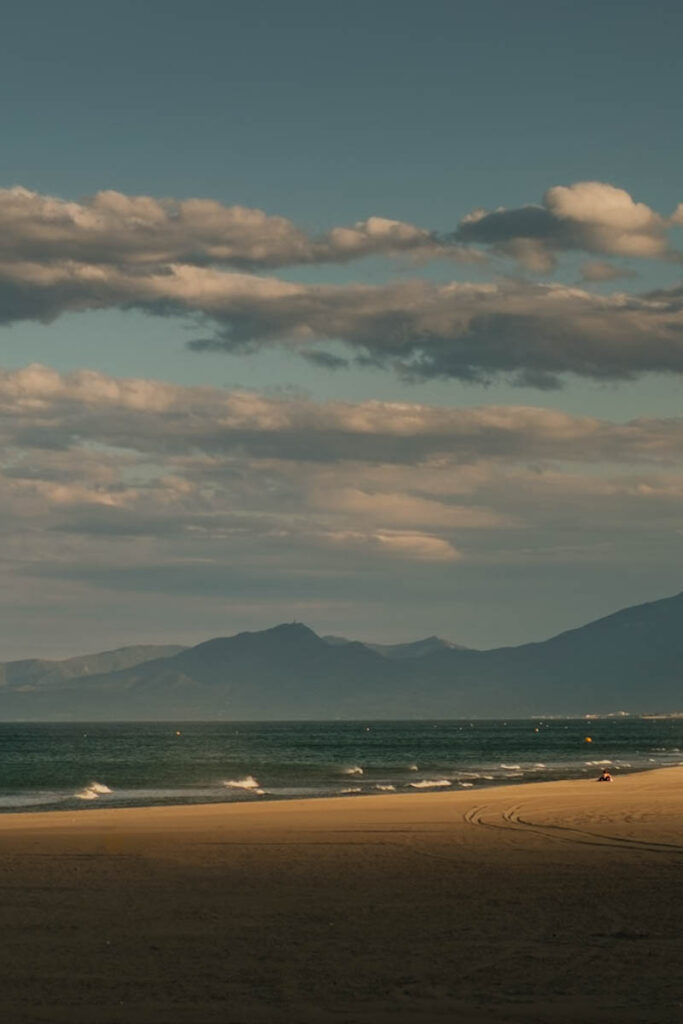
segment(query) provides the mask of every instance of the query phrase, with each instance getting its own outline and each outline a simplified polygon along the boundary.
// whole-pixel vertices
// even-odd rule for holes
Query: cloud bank
[[[131,557],[139,558],[139,538],[156,547],[172,537],[175,555],[216,558],[216,546],[235,559],[300,559],[304,550],[315,551],[316,565],[325,554],[334,562],[342,551],[366,564],[374,559],[442,563],[480,557],[491,548],[491,535],[511,554],[527,530],[547,530],[571,508],[578,528],[602,532],[606,510],[618,507],[620,528],[639,523],[644,514],[667,522],[680,511],[683,481],[677,467],[683,452],[683,419],[640,419],[621,424],[532,407],[515,406],[453,409],[414,404],[322,402],[208,388],[187,388],[159,381],[114,378],[88,370],[65,375],[37,365],[0,373],[0,473],[5,499],[0,527],[7,539],[6,551],[29,531],[33,549],[41,560],[61,549],[61,534],[101,543],[129,540]],[[481,533],[489,538],[483,545],[473,537]]]
[[[360,623],[378,615],[388,629],[398,614],[407,616],[400,632],[412,633],[417,604],[428,618],[451,615],[454,604],[475,590],[546,573],[577,573],[577,565],[608,578],[666,570],[681,549],[683,418],[641,418],[623,423],[526,406],[451,408],[412,403],[331,402],[205,387],[189,388],[157,380],[123,379],[84,369],[69,375],[35,364],[22,370],[0,372],[0,604],[8,622],[20,622],[27,609],[46,632],[90,620],[94,630],[108,607],[123,633],[104,642],[125,643],[137,636],[185,636],[190,621],[194,636],[265,624],[295,615],[332,627],[342,616],[355,615]],[[23,653],[36,654],[34,635]]]
[[[587,182],[548,189],[541,206],[474,212],[463,219],[455,233],[437,233],[406,223],[375,216],[349,227],[336,227],[316,238],[284,218],[204,199],[164,200],[103,192],[82,203],[71,203],[19,189],[0,191],[0,323],[29,319],[48,321],[64,313],[98,309],[135,309],[158,316],[180,318],[195,328],[194,348],[242,352],[283,345],[330,369],[345,365],[344,357],[330,352],[325,344],[341,342],[347,349],[346,361],[386,368],[412,379],[447,378],[485,383],[500,376],[525,385],[557,388],[567,374],[610,380],[631,379],[647,372],[683,373],[683,289],[599,294],[584,287],[519,280],[438,283],[422,278],[391,280],[384,284],[319,285],[280,279],[267,272],[282,266],[348,261],[371,255],[481,260],[486,252],[511,256],[538,270],[548,269],[563,250],[578,250],[595,255],[680,260],[668,242],[668,229],[683,221],[681,207],[668,219],[611,184]],[[598,259],[584,263],[583,282],[602,282],[633,272]]]

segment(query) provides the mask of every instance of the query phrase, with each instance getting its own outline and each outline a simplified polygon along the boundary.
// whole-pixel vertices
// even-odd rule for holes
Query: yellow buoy
[[[585,736],[585,742],[590,743],[592,742],[592,738],[587,736],[586,738]]]

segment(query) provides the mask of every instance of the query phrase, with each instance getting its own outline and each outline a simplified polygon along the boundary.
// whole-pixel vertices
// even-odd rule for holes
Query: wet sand
[[[430,1024],[434,1022],[543,1024],[681,1024],[683,1014],[683,767],[620,777],[612,785],[583,781],[541,783],[474,791],[238,805],[36,813],[0,816],[0,1019],[8,1024],[214,1024],[329,1024]]]

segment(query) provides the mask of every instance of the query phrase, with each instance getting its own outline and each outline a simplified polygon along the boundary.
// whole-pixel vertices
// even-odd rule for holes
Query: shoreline
[[[412,793],[370,793],[361,797],[354,795],[265,800],[115,807],[91,807],[60,810],[9,812],[0,815],[0,835],[25,830],[49,830],[64,825],[71,830],[96,830],[105,826],[134,827],[172,825],[173,829],[194,827],[195,821],[205,826],[229,825],[232,818],[248,819],[267,828],[281,826],[290,816],[294,821],[324,813],[329,817],[354,817],[365,818],[370,814],[410,812],[418,817],[427,805],[452,807],[456,811],[484,801],[497,804],[514,794],[516,799],[553,798],[565,799],[589,794],[593,789],[600,791],[623,791],[623,781],[658,778],[670,792],[680,782],[681,796],[681,813],[683,817],[683,765],[634,771],[619,776],[610,784],[597,784],[597,780],[588,778],[511,783],[475,789],[442,789]]]
[[[335,793],[324,796],[274,797],[267,794],[252,799],[230,800],[191,801],[155,804],[151,803],[114,806],[96,805],[84,800],[82,806],[54,807],[44,810],[21,809],[0,811],[0,831],[5,820],[9,818],[23,819],[28,816],[77,815],[133,811],[150,812],[157,810],[170,811],[185,809],[204,809],[253,808],[266,805],[270,808],[274,806],[347,801],[352,802],[406,798],[420,799],[435,796],[452,797],[460,796],[464,798],[504,791],[515,790],[531,787],[589,783],[597,779],[583,775],[563,778],[549,779],[497,781],[493,784],[463,787],[457,785],[426,788],[419,791],[405,789],[387,793],[369,791],[355,794]],[[612,784],[631,777],[678,770],[683,774],[683,764],[673,765],[619,769]]]

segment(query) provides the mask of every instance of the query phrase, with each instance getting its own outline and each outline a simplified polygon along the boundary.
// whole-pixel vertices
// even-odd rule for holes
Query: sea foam
[[[105,785],[95,781],[93,781],[87,785],[84,789],[74,794],[74,797],[83,800],[93,800],[98,799],[100,795],[110,793],[112,792],[111,788]]]
[[[450,780],[442,779],[436,780],[421,780],[417,782],[413,782],[408,784],[410,787],[419,789],[432,788],[448,787],[452,784]]]
[[[261,789],[260,784],[253,776],[249,775],[240,779],[230,780],[224,780],[223,785],[227,788],[251,791],[258,793]]]

